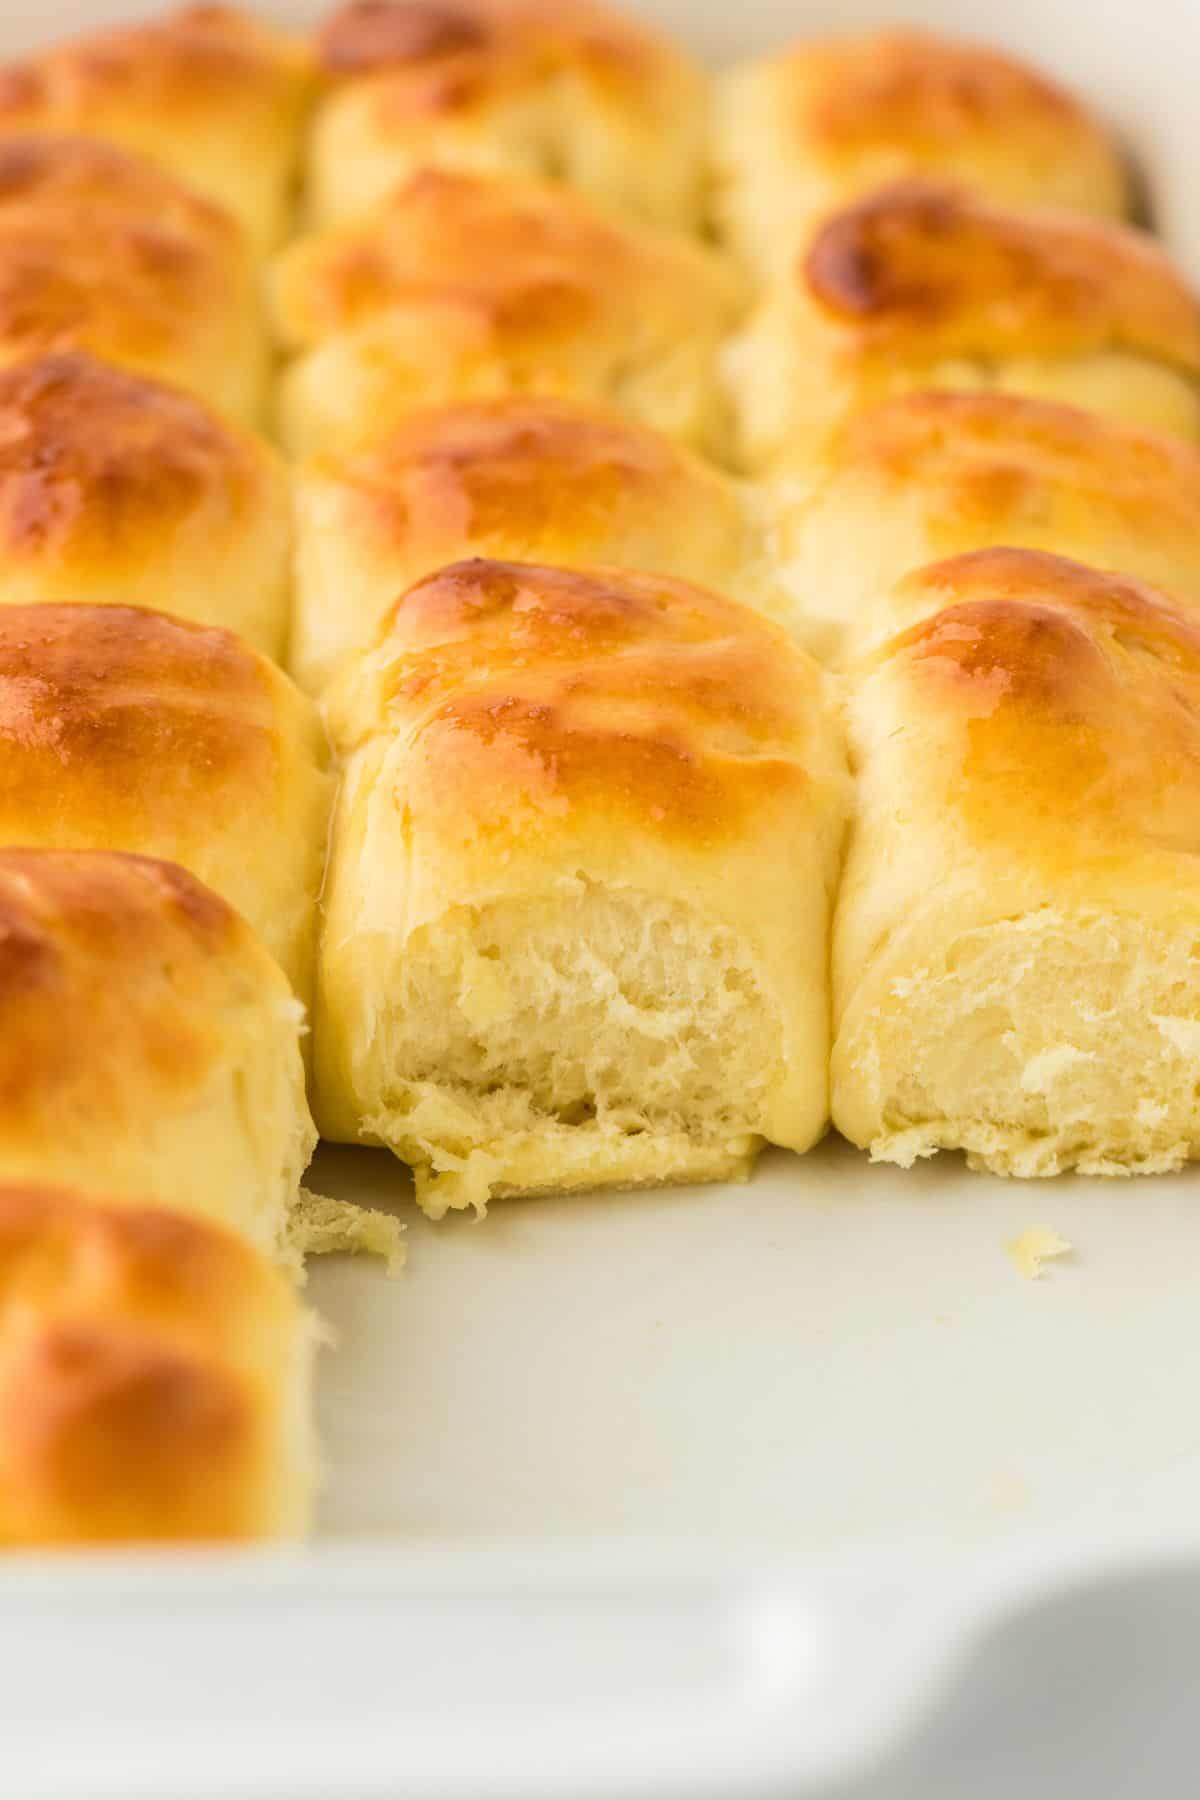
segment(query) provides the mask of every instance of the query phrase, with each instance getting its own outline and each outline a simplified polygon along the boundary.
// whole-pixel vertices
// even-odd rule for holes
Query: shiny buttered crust
[[[894,185],[833,216],[821,227],[788,279],[775,284],[727,355],[727,375],[739,416],[741,460],[758,468],[782,454],[818,451],[831,431],[864,407],[915,389],[997,389],[1067,402],[1194,440],[1200,435],[1200,302],[1171,262],[1147,235],[1114,223],[1051,210],[1019,212],[998,207],[953,185],[914,181]]]
[[[433,167],[558,179],[649,224],[689,229],[698,222],[708,94],[701,70],[676,47],[641,23],[585,0],[353,0],[330,18],[320,38],[320,61],[330,89],[316,116],[310,147],[308,192],[315,222],[335,223],[372,208],[417,169]]]
[[[257,931],[305,1002],[310,992],[315,904],[321,879],[330,788],[324,734],[313,706],[277,667],[232,634],[147,610],[115,606],[45,605],[0,607],[0,844],[132,851],[180,862],[237,908]]]
[[[131,1196],[226,1225],[264,1252],[287,1258],[287,1216],[316,1140],[305,1099],[300,1044],[301,1010],[277,965],[242,919],[223,900],[176,865],[123,854],[3,849],[0,857],[0,1180],[63,1183],[93,1193]]]
[[[367,220],[302,239],[282,254],[274,267],[273,300],[277,333],[287,349],[307,353],[283,378],[281,432],[293,450],[314,451],[373,435],[418,407],[529,392],[604,401],[675,437],[712,449],[720,447],[723,416],[718,397],[717,349],[740,311],[741,287],[730,266],[698,243],[633,227],[560,186],[432,170],[415,175]]]
[[[284,463],[266,444],[183,391],[101,362],[84,352],[65,350],[0,369],[0,605],[67,600],[169,607],[178,616],[229,628],[278,661],[284,654],[290,599],[291,495]]]
[[[768,486],[763,504],[782,583],[804,623],[800,628],[828,655],[854,656],[914,619],[895,607],[912,603],[912,590],[894,588],[905,573],[933,561],[998,544],[1052,551],[1136,576],[1200,607],[1200,446],[1068,406],[1006,394],[917,392],[858,415],[817,455],[783,459]]]
[[[1127,1173],[1173,1169],[1200,1151],[1200,977],[1195,953],[1200,920],[1200,625],[1160,594],[1135,582],[1034,551],[981,550],[908,576],[908,604],[919,621],[868,656],[849,673],[848,717],[859,781],[856,825],[835,922],[833,1114],[840,1131],[875,1157],[906,1164],[939,1148],[965,1148],[974,1165],[1004,1174]]]
[[[193,391],[218,408],[253,424],[262,415],[267,356],[256,271],[243,234],[226,213],[193,195],[152,163],[113,146],[76,136],[0,138],[0,367],[43,353],[80,349]]]
[[[298,471],[296,593],[291,649],[293,671],[301,684],[319,691],[347,655],[369,645],[389,605],[412,585],[444,565],[474,556],[547,563],[578,569],[610,564],[702,582],[770,611],[786,605],[769,576],[753,493],[661,436],[606,409],[559,399],[516,398],[416,412],[397,428],[354,451],[318,456]]]
[[[353,664],[329,693],[330,726],[345,760],[327,881],[319,968],[315,1054],[320,1124],[328,1137],[386,1144],[415,1168],[420,1201],[434,1215],[497,1195],[738,1176],[765,1138],[803,1151],[826,1124],[826,924],[848,800],[845,761],[819,667],[777,627],[739,604],[665,577],[476,561],[441,570],[398,601],[375,649]]]
[[[283,1275],[228,1231],[154,1207],[99,1199],[65,1187],[0,1184],[0,1547],[64,1546],[89,1543],[242,1539],[299,1535],[307,1519],[314,1472],[308,1425],[312,1328]]]
[[[114,142],[150,158],[237,219],[260,254],[276,245],[289,220],[303,124],[314,72],[312,52],[301,43],[235,9],[200,4],[171,12],[160,19],[96,32],[19,63],[0,67],[0,136],[33,131],[75,133]]]
[[[1117,217],[1128,211],[1128,182],[1120,155],[1100,124],[1075,98],[1025,63],[991,48],[917,31],[891,31],[799,45],[727,71],[717,83],[713,154],[714,208],[719,229],[732,248],[763,274],[780,274],[824,215],[889,182],[915,175],[953,177],[1003,203],[1047,206]]]

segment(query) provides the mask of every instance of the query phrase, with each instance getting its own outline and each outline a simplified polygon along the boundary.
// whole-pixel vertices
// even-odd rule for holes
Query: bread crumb
[[[1043,1262],[1070,1254],[1073,1249],[1072,1243],[1048,1228],[1039,1226],[1029,1228],[1004,1246],[1019,1274],[1028,1281],[1041,1279]]]
[[[314,1193],[302,1187],[289,1219],[290,1244],[302,1255],[345,1252],[377,1255],[383,1259],[388,1277],[398,1276],[405,1263],[407,1251],[401,1237],[405,1227],[389,1213],[365,1208]]]

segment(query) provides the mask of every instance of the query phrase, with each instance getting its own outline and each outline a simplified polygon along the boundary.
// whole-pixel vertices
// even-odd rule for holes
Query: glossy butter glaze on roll
[[[313,67],[312,53],[302,43],[233,8],[208,4],[184,7],[153,20],[103,29],[0,68],[0,136],[33,131],[77,133],[114,142],[148,157],[239,220],[257,251],[266,252],[283,234],[288,218]]]
[[[244,921],[218,896],[174,864],[104,851],[0,850],[0,1180],[71,1185],[91,1194],[121,1196],[219,1222],[267,1254],[291,1260],[287,1221],[316,1139],[305,1098],[300,1042],[302,1012],[279,968]]]
[[[1200,435],[1200,301],[1168,258],[1146,235],[1121,225],[1057,211],[1013,211],[992,205],[953,185],[913,181],[887,188],[828,219],[786,279],[772,287],[728,355],[727,375],[740,422],[740,457],[757,468],[782,455],[814,452],[850,417],[869,406],[917,389],[996,389],[1070,403],[1194,440]]]
[[[697,64],[646,24],[588,0],[352,0],[329,18],[319,40],[320,61],[329,89],[314,122],[309,163],[309,194],[315,220],[326,225],[372,208],[419,168],[432,167],[557,179],[649,224],[689,229],[698,221],[708,88]]]
[[[625,224],[579,196],[550,184],[431,170],[417,174],[368,219],[298,241],[276,261],[273,294],[276,325],[283,346],[301,358],[282,378],[282,435],[293,450],[312,451],[375,434],[418,407],[522,393],[601,400],[684,442],[723,448],[716,362],[719,346],[737,316],[742,291],[729,265],[698,244]]]
[[[0,369],[0,605],[67,600],[164,606],[177,616],[229,628],[278,661],[284,653],[290,600],[291,495],[283,461],[261,440],[182,391],[104,363],[84,352],[65,350]]]
[[[374,650],[352,664],[330,692],[328,714],[344,764],[326,892],[315,1023],[316,1102],[322,1130],[335,1139],[385,1144],[415,1168],[419,1201],[434,1216],[503,1195],[736,1177],[747,1172],[764,1138],[804,1151],[826,1124],[827,920],[849,794],[844,758],[821,671],[779,628],[738,604],[669,578],[478,561],[452,566],[416,586],[395,607]]]
[[[1116,217],[1128,210],[1128,182],[1120,155],[1100,123],[1079,100],[1031,66],[996,49],[912,29],[805,42],[734,67],[718,80],[714,148],[714,203],[721,236],[762,275],[782,274],[824,216],[886,183],[913,176],[951,177],[1005,204],[1051,206]]]
[[[608,564],[700,581],[771,611],[784,607],[766,563],[753,493],[663,437],[602,407],[575,401],[517,398],[419,412],[358,449],[314,458],[297,475],[297,593],[292,635],[292,668],[302,685],[319,690],[345,656],[368,645],[394,598],[437,568],[473,556],[545,562],[574,569]]]
[[[1121,1174],[1175,1169],[1200,1150],[1200,623],[1161,594],[1132,581],[1038,552],[996,549],[949,560],[908,577],[902,602],[917,620],[850,670],[848,714],[858,785],[857,820],[835,919],[833,1117],[840,1131],[875,1157],[905,1165],[940,1148],[965,1149],[974,1166],[1010,1175]]]
[[[0,1184],[0,1549],[298,1536],[307,1522],[315,1476],[308,1412],[314,1330],[283,1275],[229,1231],[122,1197],[102,1200],[67,1187]]]
[[[322,869],[329,791],[324,736],[313,707],[278,668],[230,633],[128,606],[46,605],[0,607],[0,844],[135,851],[181,863],[243,913],[307,1002],[310,981],[314,914]]]
[[[227,214],[192,193],[146,159],[104,143],[80,137],[31,136],[0,140],[0,367],[44,353],[79,349],[193,391],[211,404],[251,424],[262,414],[267,361],[256,270],[242,231]]]

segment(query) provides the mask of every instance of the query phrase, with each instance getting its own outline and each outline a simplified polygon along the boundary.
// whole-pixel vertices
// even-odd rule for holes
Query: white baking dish
[[[880,1169],[833,1143],[804,1160],[771,1154],[747,1188],[497,1205],[486,1225],[410,1217],[410,1273],[394,1284],[365,1261],[316,1267],[310,1292],[341,1338],[323,1363],[321,1412],[329,1470],[321,1542],[304,1554],[6,1561],[0,1569],[0,1793],[15,1800],[317,1800],[399,1795],[460,1800],[652,1800],[848,1794],[900,1800],[988,1800],[1021,1792],[1072,1800],[1191,1790],[1189,1655],[1200,1617],[1200,1177],[1020,1186],[968,1176],[952,1158],[909,1173]],[[824,11],[759,0],[704,11],[703,0],[643,0],[643,6],[715,56],[880,17],[926,20],[995,39],[1039,58],[1106,107],[1146,163],[1161,229],[1200,273],[1200,138],[1193,93],[1200,52],[1197,0],[976,0],[831,1]],[[402,1171],[385,1156],[325,1151],[312,1184],[357,1200],[405,1202]],[[121,0],[69,0],[42,14],[5,0],[0,49],[128,10]],[[1044,1223],[1077,1246],[1036,1285],[1017,1276],[1004,1242]]]

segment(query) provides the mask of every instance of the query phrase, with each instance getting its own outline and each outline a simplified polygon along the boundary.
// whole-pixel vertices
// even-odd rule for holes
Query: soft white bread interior
[[[221,1223],[267,1254],[289,1261],[288,1214],[316,1140],[305,1098],[300,1042],[302,1011],[277,965],[242,919],[220,898],[174,864],[104,851],[0,850],[0,1181],[61,1184],[101,1195],[124,1195]]]
[[[291,668],[301,684],[317,691],[348,655],[370,644],[389,605],[417,581],[444,565],[476,556],[584,569],[600,565],[621,566],[698,581],[785,617],[788,609],[767,562],[756,494],[659,434],[594,403],[519,397],[415,412],[397,427],[351,450],[316,457],[297,471],[296,603],[291,642]]]
[[[826,219],[789,275],[772,285],[726,356],[726,374],[738,419],[740,461],[757,469],[783,454],[816,454],[831,433],[857,412],[915,389],[995,389],[1065,402],[1195,440],[1200,434],[1200,300],[1152,239],[1128,226],[1056,210],[1010,211],[952,184],[913,180],[883,189]]]
[[[1200,635],[1196,619],[1141,584],[1037,552],[1001,549],[972,553],[910,576],[908,603],[920,621],[865,657],[848,675],[848,721],[858,780],[857,817],[835,919],[833,1117],[840,1131],[875,1157],[905,1165],[940,1148],[965,1149],[973,1166],[1008,1175],[1124,1174],[1175,1169],[1200,1151]]]
[[[321,881],[331,781],[323,729],[312,704],[277,667],[231,633],[127,606],[44,605],[0,607],[0,844],[132,851],[181,863],[236,907],[257,931],[305,1002],[310,990],[316,900]]]
[[[35,357],[0,371],[0,605],[78,601],[169,607],[174,615],[230,629],[278,661],[284,655],[290,603],[291,491],[283,461],[262,441],[183,391],[109,365],[79,350]]]
[[[110,141],[145,155],[237,219],[260,254],[279,241],[289,222],[305,115],[314,73],[314,58],[308,45],[244,13],[217,3],[185,6],[153,20],[99,30],[0,69],[0,136],[34,131],[75,133]]]
[[[316,1013],[316,1110],[327,1137],[385,1144],[414,1166],[419,1200],[433,1216],[507,1194],[737,1177],[748,1169],[763,1138],[803,1151],[826,1126],[827,921],[848,801],[848,776],[821,669],[775,625],[735,603],[668,578],[478,561],[441,570],[398,601],[375,647],[331,688],[328,715],[344,764],[325,898]]]
[[[996,544],[1044,550],[1133,575],[1200,606],[1200,446],[1071,406],[996,392],[957,393],[917,391],[855,416],[816,454],[783,458],[773,471],[763,500],[772,558],[807,639],[826,655],[854,656],[913,619],[894,610],[906,591],[895,589],[902,576],[928,563]]]
[[[62,1186],[0,1184],[0,1548],[298,1536],[306,1524],[315,1477],[308,1406],[315,1330],[283,1274],[225,1229],[160,1208],[102,1199]]]
[[[293,452],[316,451],[376,433],[418,407],[522,392],[606,401],[667,434],[709,449],[724,450],[724,415],[717,369],[718,348],[739,313],[742,289],[730,265],[702,245],[630,225],[561,186],[426,169],[417,174],[365,220],[299,240],[277,259],[272,283],[275,324],[282,344],[301,358],[284,376],[280,401],[280,433]]]
[[[644,222],[690,230],[699,220],[708,95],[706,80],[693,60],[648,25],[588,0],[352,0],[329,18],[318,43],[328,90],[316,116],[310,141],[308,192],[315,221],[332,224],[370,209],[417,169],[431,167],[559,179]]]
[[[952,177],[1006,204],[1051,206],[1115,217],[1129,210],[1129,185],[1120,154],[1098,119],[1066,90],[1023,61],[990,47],[915,29],[889,30],[806,42],[734,66],[717,79],[713,140],[713,209],[722,238],[763,275],[781,275],[824,215],[891,181],[913,176]]]

